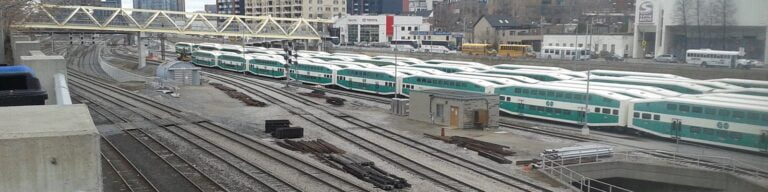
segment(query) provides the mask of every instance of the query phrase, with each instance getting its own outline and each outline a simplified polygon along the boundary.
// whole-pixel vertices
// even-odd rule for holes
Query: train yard
[[[433,140],[422,135],[435,133],[440,130],[434,126],[387,115],[391,100],[389,96],[306,84],[301,81],[290,81],[204,67],[205,86],[179,90],[181,97],[175,98],[149,89],[114,81],[100,66],[107,56],[107,62],[136,62],[132,50],[118,47],[78,45],[47,51],[55,53],[66,53],[74,101],[87,105],[102,136],[102,160],[105,191],[214,191],[375,191],[386,190],[425,191],[568,191],[567,187],[538,173],[527,171],[525,167],[494,162],[464,148]],[[497,130],[449,130],[449,135],[459,135],[502,145],[512,146],[510,160],[535,163],[540,149],[563,147],[580,143],[596,143],[613,146],[622,151],[632,151],[640,155],[680,162],[685,166],[724,170],[723,165],[730,165],[730,171],[760,180],[768,178],[767,165],[753,163],[764,161],[766,157],[759,153],[682,141],[677,144],[667,138],[655,136],[638,136],[633,133],[595,131],[589,136],[578,135],[578,130],[555,122],[543,122],[506,115]],[[362,179],[358,172],[346,170],[344,166],[335,167],[326,161],[333,161],[340,165],[349,160],[316,158],[318,152],[294,151],[284,145],[296,141],[275,139],[263,132],[262,121],[272,119],[290,119],[292,124],[305,128],[304,139],[317,139],[371,162],[379,171],[369,173],[378,179]],[[327,105],[323,99],[301,95],[313,91],[348,100],[345,106]],[[219,86],[225,87],[262,105],[249,106],[224,94]],[[718,159],[701,158],[707,156],[733,156],[730,160],[744,160],[744,164],[725,164]],[[679,154],[671,151],[682,150],[701,152],[701,156]],[[409,185],[396,184],[401,180]],[[199,103],[210,100],[217,103]],[[155,66],[161,62],[149,62]]]

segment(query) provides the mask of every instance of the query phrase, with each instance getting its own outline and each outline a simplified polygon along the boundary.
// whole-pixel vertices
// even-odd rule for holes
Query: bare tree
[[[736,9],[735,4],[730,0],[716,0],[716,2],[712,3],[712,13],[713,25],[717,25],[721,27],[721,38],[720,42],[722,51],[726,49],[726,40],[728,33],[728,27],[734,24],[733,17],[734,13],[735,15]]]
[[[689,18],[690,10],[692,6],[692,0],[677,0],[675,6],[675,17],[674,19],[677,24],[682,26],[682,29],[685,37],[682,41],[683,46],[684,50],[690,49],[689,48],[688,42],[689,36],[688,30],[689,26],[689,21],[688,23]]]
[[[0,62],[7,63],[13,63],[12,56],[11,44],[10,40],[11,32],[11,26],[17,24],[21,21],[28,15],[25,10],[32,2],[32,0],[2,0],[0,3],[0,21],[0,40],[2,40],[1,44],[3,45],[3,53],[5,60]]]

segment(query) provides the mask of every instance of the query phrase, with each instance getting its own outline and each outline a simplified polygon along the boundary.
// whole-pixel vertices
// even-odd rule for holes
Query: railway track
[[[466,189],[479,190],[478,188],[411,160],[391,151],[385,147],[380,146],[330,122],[330,120],[320,117],[306,111],[299,106],[294,106],[260,90],[250,88],[244,83],[236,82],[241,81],[276,93],[301,103],[321,110],[339,119],[375,134],[420,151],[447,162],[510,187],[518,191],[550,191],[545,188],[531,182],[518,178],[497,170],[474,162],[401,135],[374,125],[352,116],[347,115],[334,109],[324,106],[307,99],[248,78],[232,75],[219,76],[212,73],[209,77],[238,87],[261,97],[290,111],[338,136],[350,141],[367,150],[391,162],[419,175],[423,176],[436,183],[448,189],[459,191],[466,191]]]
[[[118,176],[127,191],[140,192],[160,191],[151,183],[150,183],[146,176],[140,172],[132,162],[126,158],[124,154],[117,150],[114,144],[102,136],[100,145],[101,151],[102,165],[108,165],[109,169],[114,171],[114,175]]]
[[[247,191],[307,191],[311,189],[296,187],[251,162],[258,162],[262,163],[267,161],[284,166],[290,175],[294,175],[294,180],[305,183],[310,182],[322,185],[322,187],[314,186],[311,190],[332,191],[367,191],[367,189],[328,172],[317,165],[310,164],[279,150],[208,121],[186,115],[181,111],[145,97],[133,94],[114,86],[90,79],[86,76],[78,73],[72,73],[74,87],[88,89],[101,98],[117,104],[122,108],[130,109],[141,117],[156,124],[157,129],[149,129],[144,133],[156,130],[165,131],[165,135],[173,135],[193,145],[198,146],[198,150],[213,156],[211,159],[230,163],[224,163],[236,168],[243,166],[245,170],[238,171],[241,175],[245,174],[252,178],[253,183],[264,182],[259,188],[243,189]],[[247,152],[234,153],[229,149],[239,145],[239,149],[248,149]],[[190,120],[185,124],[181,125],[173,123],[182,119]],[[152,138],[151,134],[146,134],[148,138]],[[262,161],[253,161],[260,157]],[[145,109],[141,111],[136,109]]]

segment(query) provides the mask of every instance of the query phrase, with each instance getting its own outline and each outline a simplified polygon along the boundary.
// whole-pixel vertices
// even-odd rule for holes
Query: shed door
[[[457,128],[459,123],[459,108],[455,106],[451,106],[450,111],[450,127]]]

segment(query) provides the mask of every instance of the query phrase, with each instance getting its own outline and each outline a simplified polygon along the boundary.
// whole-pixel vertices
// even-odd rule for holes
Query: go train
[[[410,58],[395,62],[393,58],[348,54],[332,54],[321,52],[299,52],[300,58],[288,68],[281,54],[265,54],[265,52],[279,53],[283,51],[260,48],[258,53],[251,48],[229,50],[246,50],[242,53],[221,50],[224,46],[212,44],[181,46],[181,51],[190,51],[195,65],[239,72],[247,72],[254,75],[272,78],[290,78],[307,84],[336,87],[352,91],[391,96],[396,94],[406,96],[413,90],[436,89],[448,89],[500,95],[500,110],[510,115],[580,125],[586,124],[597,129],[620,131],[632,130],[640,133],[750,151],[768,152],[768,106],[748,103],[764,103],[768,95],[768,89],[761,87],[768,82],[751,80],[747,81],[730,79],[722,80],[694,80],[676,75],[603,70],[593,70],[590,79],[592,84],[587,94],[586,87],[586,73],[553,67],[536,67],[507,64],[497,66],[479,66],[475,63],[437,60],[422,61]]]

